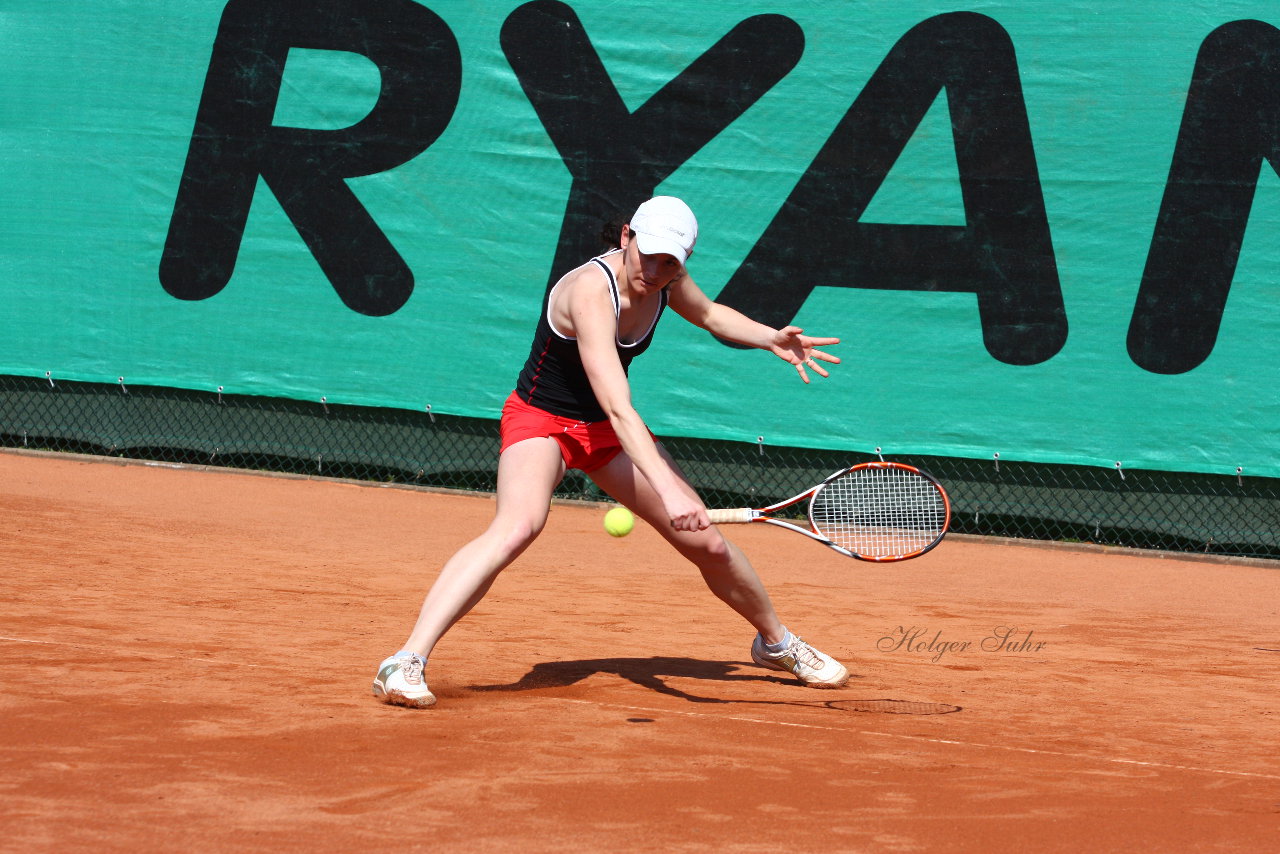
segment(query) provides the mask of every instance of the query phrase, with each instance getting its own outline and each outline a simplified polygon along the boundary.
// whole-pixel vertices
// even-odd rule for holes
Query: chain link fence
[[[0,376],[0,446],[73,452],[191,464],[212,465],[487,492],[494,490],[498,444],[497,421],[382,408],[360,407],[185,390]],[[1280,559],[1280,480],[1236,475],[1208,475],[941,457],[903,456],[885,453],[885,458],[915,465],[940,479],[952,499],[954,532],[1026,539],[1092,543],[1172,551]],[[865,454],[801,449],[675,437],[662,440],[710,506],[759,506],[789,497],[845,465],[878,458]],[[572,471],[558,489],[559,497],[598,500],[605,498],[582,474]]]

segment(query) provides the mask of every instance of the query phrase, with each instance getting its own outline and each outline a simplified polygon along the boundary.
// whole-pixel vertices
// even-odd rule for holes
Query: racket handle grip
[[[737,508],[735,509],[723,509],[709,510],[708,515],[712,524],[722,524],[743,523],[750,522],[754,516],[755,512],[752,508]]]

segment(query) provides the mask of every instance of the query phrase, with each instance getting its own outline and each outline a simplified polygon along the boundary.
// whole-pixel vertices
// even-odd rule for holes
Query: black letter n
[[[445,129],[457,104],[461,82],[461,56],[454,36],[439,16],[410,0],[230,0],[223,12],[160,267],[160,283],[174,297],[198,301],[220,292],[232,275],[258,175],[266,182],[344,303],[361,314],[380,316],[397,311],[413,290],[413,274],[343,179],[385,171],[416,157]],[[285,60],[291,47],[348,51],[370,58],[381,72],[381,92],[370,114],[351,127],[325,131],[272,126]]]
[[[1242,246],[1263,159],[1280,171],[1280,30],[1261,21],[1243,20],[1222,25],[1205,39],[1197,56],[1168,178],[1126,342],[1132,360],[1147,371],[1174,375],[1194,369],[1208,358],[1214,348]]]

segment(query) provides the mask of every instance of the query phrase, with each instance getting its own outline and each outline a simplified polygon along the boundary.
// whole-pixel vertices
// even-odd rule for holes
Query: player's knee
[[[518,554],[528,547],[540,534],[545,524],[545,519],[522,519],[506,520],[501,524],[496,525],[498,535],[506,551],[512,554]]]
[[[705,569],[718,569],[726,567],[732,563],[733,555],[731,548],[726,540],[714,529],[710,529],[700,544],[694,560],[699,566]]]

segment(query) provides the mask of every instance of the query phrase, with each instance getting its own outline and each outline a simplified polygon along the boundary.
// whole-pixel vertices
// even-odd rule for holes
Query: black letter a
[[[160,283],[175,297],[197,301],[217,294],[231,278],[258,175],[263,177],[344,303],[361,314],[380,316],[399,310],[413,290],[412,273],[343,179],[388,170],[423,152],[448,125],[460,93],[461,59],[455,38],[440,17],[410,0],[231,0],[223,12],[160,267]],[[348,51],[364,55],[378,66],[382,78],[379,99],[367,117],[347,129],[325,131],[272,126],[285,60],[291,47]]]
[[[1013,47],[1006,32],[992,19],[973,13],[952,13],[931,18],[914,27],[895,45],[832,134],[750,254],[717,299],[774,326],[788,325],[816,285],[876,289],[975,292],[986,349],[999,361],[1025,366],[1049,359],[1065,345],[1067,323]],[[942,87],[946,88],[966,221],[966,226],[886,225],[858,221]]]

